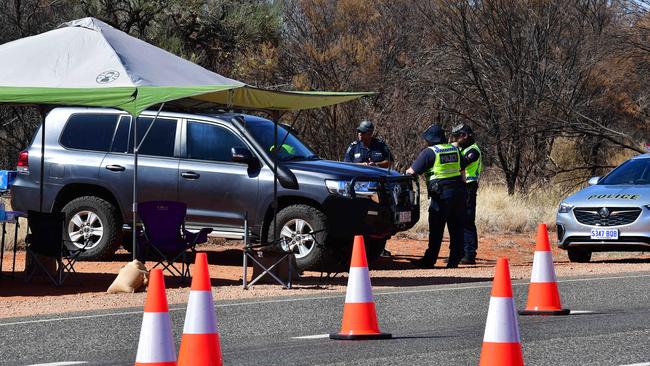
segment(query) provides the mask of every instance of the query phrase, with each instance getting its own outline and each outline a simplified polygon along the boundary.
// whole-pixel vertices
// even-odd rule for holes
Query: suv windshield
[[[650,184],[650,159],[643,158],[645,159],[635,159],[626,161],[601,180],[598,184],[601,185],[646,185]]]
[[[318,156],[311,151],[307,146],[294,135],[281,125],[278,125],[277,139],[279,148],[278,153],[279,159],[284,161],[293,160],[318,159]],[[262,147],[271,153],[274,148],[274,123],[267,120],[247,120],[245,124],[246,128]]]

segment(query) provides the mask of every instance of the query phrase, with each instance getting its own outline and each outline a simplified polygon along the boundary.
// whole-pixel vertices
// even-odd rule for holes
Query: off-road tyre
[[[121,222],[118,209],[113,205],[104,199],[94,196],[83,196],[75,199],[66,204],[62,210],[66,217],[63,234],[65,240],[69,241],[70,237],[68,231],[68,226],[72,218],[78,213],[84,211],[90,211],[98,216],[103,229],[103,234],[100,240],[92,247],[88,249],[79,256],[80,259],[93,260],[105,259],[113,255],[119,247],[122,237],[121,226]],[[67,241],[66,245],[72,245]]]
[[[329,233],[327,223],[327,216],[321,211],[311,206],[303,204],[297,204],[286,207],[279,211],[276,218],[269,222],[267,242],[272,242],[274,237],[275,221],[277,218],[277,230],[282,233],[282,228],[293,220],[305,220],[312,229],[314,241],[310,251],[304,256],[300,258],[296,258],[296,264],[299,272],[310,270],[319,271],[328,266],[330,261],[331,254],[327,247],[329,238]],[[274,245],[277,249],[278,244]]]

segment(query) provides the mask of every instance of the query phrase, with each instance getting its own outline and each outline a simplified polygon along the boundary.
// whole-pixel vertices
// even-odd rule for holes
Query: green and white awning
[[[331,92],[285,92],[260,89],[220,75],[129,35],[93,18],[84,18],[69,22],[54,30],[0,45],[0,103],[29,105],[40,104],[113,107],[137,115],[149,107],[163,102],[188,108],[205,108],[217,105],[237,108],[273,110],[296,110],[321,107],[348,101],[374,93],[360,92],[345,93]]]

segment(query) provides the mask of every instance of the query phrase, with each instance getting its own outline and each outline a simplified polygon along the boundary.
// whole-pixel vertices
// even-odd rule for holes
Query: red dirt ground
[[[4,253],[3,275],[0,279],[0,318],[100,309],[138,307],[144,305],[145,293],[125,294],[105,294],[106,290],[115,278],[121,267],[132,258],[126,251],[119,251],[110,261],[80,262],[74,267],[79,272],[78,281],[71,277],[60,287],[54,287],[44,278],[35,278],[29,285],[23,282],[24,252],[18,251],[15,277],[11,277],[11,253]],[[391,239],[386,247],[393,253],[393,258],[382,258],[371,267],[371,279],[375,292],[387,288],[486,281],[491,281],[496,257],[509,256],[513,280],[529,278],[534,247],[534,233],[524,235],[501,235],[489,234],[481,237],[478,264],[474,266],[463,266],[457,269],[417,269],[410,263],[410,259],[418,258],[426,247],[426,240],[410,238]],[[198,250],[207,252],[215,299],[235,299],[322,293],[344,292],[347,281],[346,273],[332,278],[321,278],[321,273],[305,272],[291,290],[283,290],[279,285],[261,284],[244,291],[241,286],[242,272],[242,260],[241,243],[230,241],[224,243],[201,246]],[[564,251],[553,248],[557,277],[564,277],[591,274],[647,271],[650,267],[650,256],[646,253],[596,253],[591,263],[582,264],[570,263]],[[189,295],[189,289],[181,286],[175,279],[166,278],[169,304],[185,303]],[[444,242],[440,256],[446,258],[448,242]],[[440,259],[438,265],[444,265]]]

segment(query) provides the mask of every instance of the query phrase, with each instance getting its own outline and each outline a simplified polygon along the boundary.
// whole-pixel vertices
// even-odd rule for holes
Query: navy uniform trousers
[[[425,251],[424,260],[434,265],[438,257],[442,241],[445,225],[447,225],[450,237],[450,252],[448,266],[457,266],[464,255],[464,224],[466,213],[466,188],[464,183],[456,181],[446,184],[443,182],[439,183],[440,189],[440,193],[436,196],[432,197],[429,208],[429,238],[428,249]]]
[[[468,183],[466,188],[467,192],[466,210],[466,214],[464,234],[464,244],[465,258],[470,259],[476,259],[476,257],[478,246],[478,240],[477,229],[475,223],[478,183],[474,182],[472,183]]]

